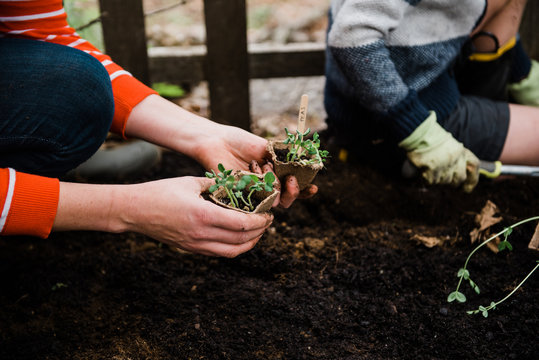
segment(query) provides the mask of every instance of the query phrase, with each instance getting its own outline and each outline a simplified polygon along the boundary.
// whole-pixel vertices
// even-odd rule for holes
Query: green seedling
[[[51,287],[51,290],[54,291],[58,290],[65,287],[67,287],[69,286],[63,283],[59,282],[57,283]]]
[[[229,200],[229,205],[238,209],[247,207],[250,211],[254,210],[254,206],[252,202],[252,195],[257,191],[265,191],[269,192],[273,191],[273,186],[275,179],[274,173],[269,172],[264,175],[263,181],[257,176],[253,174],[249,175],[243,175],[241,178],[237,179],[232,174],[232,170],[226,170],[223,164],[219,163],[218,168],[219,172],[217,174],[212,168],[211,172],[206,172],[205,176],[211,179],[215,179],[215,184],[209,188],[209,192],[212,193],[223,187]]]
[[[466,296],[459,290],[463,282],[467,281],[472,289],[478,294],[480,294],[480,290],[478,286],[470,277],[470,273],[467,267],[471,257],[476,252],[482,247],[499,236],[503,235],[504,239],[498,244],[498,250],[501,251],[506,250],[511,251],[513,248],[508,239],[514,228],[527,222],[539,219],[539,215],[523,220],[508,227],[484,241],[471,251],[466,260],[463,267],[458,270],[457,275],[459,279],[456,289],[448,295],[447,301],[452,302],[456,300],[461,303],[467,302]],[[475,310],[471,310],[467,311],[467,314],[477,314],[481,313],[485,318],[488,317],[488,312],[496,308],[500,304],[506,300],[515,293],[539,266],[539,260],[537,264],[519,284],[506,296],[502,299],[496,302],[492,302],[487,306],[480,306]]]
[[[318,133],[314,131],[312,139],[304,139],[311,132],[309,127],[305,132],[301,132],[297,129],[295,134],[291,132],[285,127],[285,132],[288,137],[284,140],[284,144],[291,144],[290,149],[286,156],[286,162],[295,162],[305,165],[315,164],[324,162],[329,154],[329,152],[325,150],[320,150],[320,141]]]

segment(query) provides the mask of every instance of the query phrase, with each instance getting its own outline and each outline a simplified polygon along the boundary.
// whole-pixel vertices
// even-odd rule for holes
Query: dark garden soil
[[[464,290],[469,300],[465,305],[445,302],[457,282],[456,273],[471,249],[469,233],[475,226],[474,218],[489,199],[499,207],[503,221],[492,228],[493,233],[521,219],[539,214],[539,180],[526,178],[484,182],[470,195],[453,189],[424,187],[420,182],[388,178],[354,162],[342,163],[333,158],[315,180],[321,190],[313,199],[298,201],[288,210],[276,209],[274,224],[253,250],[234,259],[212,258],[178,252],[141,235],[76,232],[54,234],[47,240],[20,237],[0,238],[0,359],[520,359],[537,359],[539,355],[539,271],[511,298],[485,317],[467,315],[465,311],[504,297],[532,269],[539,255],[526,248],[536,223],[519,226],[510,237],[514,252],[496,254],[485,248],[473,256],[469,271],[483,291],[476,296],[467,285]],[[203,170],[184,157],[166,153],[162,164],[142,180],[185,175],[203,176]],[[429,248],[417,240],[417,235],[436,238],[442,245]]]

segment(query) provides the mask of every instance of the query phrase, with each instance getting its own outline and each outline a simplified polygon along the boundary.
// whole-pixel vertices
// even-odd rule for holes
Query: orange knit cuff
[[[112,83],[115,105],[115,112],[110,131],[119,134],[124,138],[126,138],[125,131],[127,120],[133,108],[145,98],[152,94],[157,94],[157,92],[144,84],[132,76],[122,75],[113,80]]]
[[[1,234],[4,235],[29,235],[44,238],[48,237],[53,226],[57,210],[59,198],[59,180],[20,172],[16,172],[15,174],[13,195],[11,201],[5,224]]]

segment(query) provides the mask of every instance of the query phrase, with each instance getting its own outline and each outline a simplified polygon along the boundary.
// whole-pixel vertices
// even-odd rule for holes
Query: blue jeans
[[[74,168],[94,154],[104,141],[110,128],[114,112],[114,103],[109,75],[101,63],[93,57],[79,50],[65,46],[38,41],[21,39],[0,38],[0,167],[11,167],[19,171],[45,176],[58,177]]]

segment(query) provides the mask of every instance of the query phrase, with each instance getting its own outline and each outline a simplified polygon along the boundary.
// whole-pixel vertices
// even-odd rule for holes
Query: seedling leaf
[[[239,180],[236,185],[236,189],[238,190],[243,190],[246,186],[247,185],[244,180]],[[240,192],[241,195],[241,191]]]
[[[60,282],[58,282],[50,288],[52,289],[50,290],[55,291],[61,288],[67,287],[69,286],[65,284]]]
[[[509,241],[505,240],[502,240],[498,245],[498,249],[499,251],[503,251],[504,249],[508,249],[510,252],[513,248]]]
[[[275,175],[271,172],[267,172],[264,177],[264,182],[267,184],[272,184],[275,180]]]
[[[460,301],[461,295],[464,303],[465,299],[464,295],[458,291],[463,280],[468,280],[469,284],[475,291],[478,295],[480,293],[479,288],[469,277],[469,273],[466,268],[471,257],[476,252],[483,246],[487,244],[491,241],[502,235],[504,236],[504,240],[498,245],[498,249],[501,250],[507,249],[512,251],[513,247],[512,244],[508,241],[508,237],[512,232],[514,228],[530,221],[539,220],[539,216],[533,216],[535,217],[530,217],[514,224],[484,241],[472,250],[467,257],[463,267],[458,270],[457,276],[460,278],[455,291],[448,296],[448,303],[456,300]],[[513,288],[511,292],[502,299],[496,302],[492,301],[489,306],[479,306],[478,310],[473,310],[467,311],[467,314],[475,314],[482,313],[483,317],[488,318],[488,311],[492,310],[512,296],[539,267],[539,259],[536,265],[517,286]]]
[[[328,151],[323,151],[319,150],[320,144],[319,134],[315,132],[312,140],[306,140],[303,138],[310,133],[311,129],[309,128],[303,133],[296,129],[296,134],[292,134],[285,126],[285,132],[288,137],[284,140],[284,144],[292,144],[286,156],[286,162],[292,162],[296,161],[304,165],[320,163],[324,162],[329,153]]]
[[[466,269],[462,268],[458,271],[457,275],[458,277],[462,277],[466,280],[470,279],[469,278],[469,271]]]
[[[209,178],[215,178],[215,184],[209,187],[209,192],[212,193],[221,187],[223,187],[229,200],[229,206],[239,208],[240,206],[249,208],[249,210],[254,210],[254,207],[251,201],[251,195],[256,191],[260,191],[265,189],[270,193],[273,189],[273,181],[269,181],[266,183],[262,182],[257,175],[251,174],[244,175],[237,180],[234,175],[231,175],[232,170],[226,170],[222,163],[218,164],[219,173],[217,174],[212,170],[204,174]],[[274,175],[272,174],[266,176],[268,180],[275,179]],[[247,187],[251,183],[253,183],[244,194],[244,192]]]
[[[453,291],[455,292],[450,293],[447,299],[448,302],[452,302],[455,300],[462,303],[466,301],[466,298],[464,294],[458,291]]]

